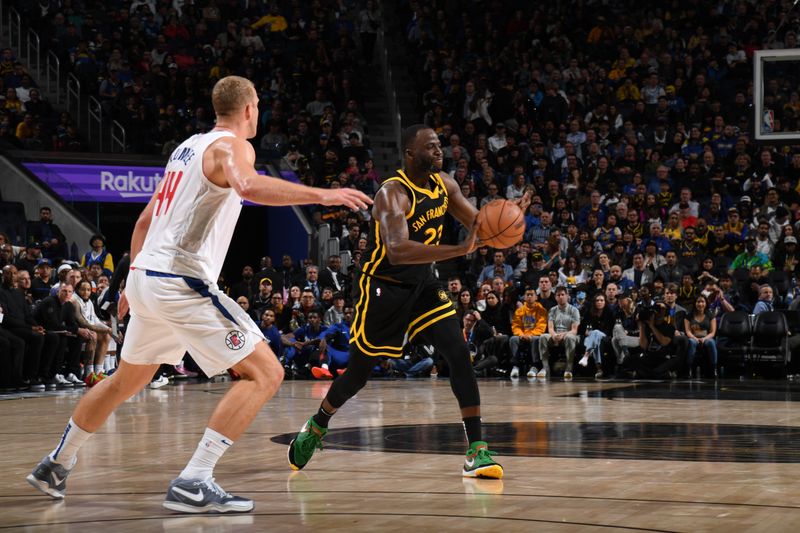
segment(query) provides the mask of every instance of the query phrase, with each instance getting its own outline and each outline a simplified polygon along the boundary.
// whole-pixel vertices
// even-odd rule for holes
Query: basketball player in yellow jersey
[[[404,340],[412,341],[422,338],[437,349],[449,366],[451,386],[460,406],[468,444],[462,475],[468,477],[502,478],[503,468],[493,460],[481,433],[480,398],[468,351],[453,304],[432,271],[432,263],[464,255],[477,249],[477,211],[460,192],[460,188],[450,176],[440,172],[444,155],[437,134],[427,126],[416,125],[405,129],[402,137],[405,170],[386,180],[375,197],[368,247],[362,255],[365,259],[354,287],[355,315],[351,328],[350,353],[347,371],[333,383],[317,413],[309,419],[289,446],[288,455],[291,467],[296,470],[302,469],[322,443],[330,419],[341,406],[364,386],[379,356],[401,357]],[[445,213],[450,214],[471,230],[465,241],[457,245],[439,245]],[[523,212],[529,202],[527,195],[521,199]]]

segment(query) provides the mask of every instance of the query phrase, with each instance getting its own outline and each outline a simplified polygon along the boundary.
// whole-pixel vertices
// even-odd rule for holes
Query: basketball
[[[480,225],[478,232],[478,237],[482,244],[501,249],[509,248],[521,240],[525,231],[525,224],[523,212],[515,203],[507,200],[497,199],[486,204],[478,213],[478,221]]]

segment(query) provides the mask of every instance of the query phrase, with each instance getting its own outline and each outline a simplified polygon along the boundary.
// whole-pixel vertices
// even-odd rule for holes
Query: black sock
[[[481,420],[481,416],[475,416],[463,418],[463,422],[468,442],[471,446],[475,441],[482,441]]]
[[[313,417],[313,421],[320,427],[323,428],[327,428],[330,420],[334,413],[328,413],[321,405],[318,411]]]

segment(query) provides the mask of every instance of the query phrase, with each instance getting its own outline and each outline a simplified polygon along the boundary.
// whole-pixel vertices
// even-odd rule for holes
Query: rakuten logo
[[[115,174],[109,171],[100,171],[101,191],[112,191],[118,193],[121,197],[126,198],[147,197],[152,196],[158,185],[164,176],[158,171],[153,174],[147,175],[137,175],[132,171],[122,174]]]

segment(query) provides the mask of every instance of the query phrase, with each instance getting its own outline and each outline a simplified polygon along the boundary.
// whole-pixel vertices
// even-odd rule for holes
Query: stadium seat
[[[721,340],[718,344],[718,351],[721,359],[728,355],[736,356],[740,360],[749,353],[749,348],[751,343],[752,331],[749,314],[743,311],[736,311],[723,314],[717,333],[717,337]]]
[[[785,315],[779,311],[766,311],[756,315],[753,329],[752,342],[750,346],[749,358],[755,362],[770,361],[786,363],[788,358],[788,325]]]

